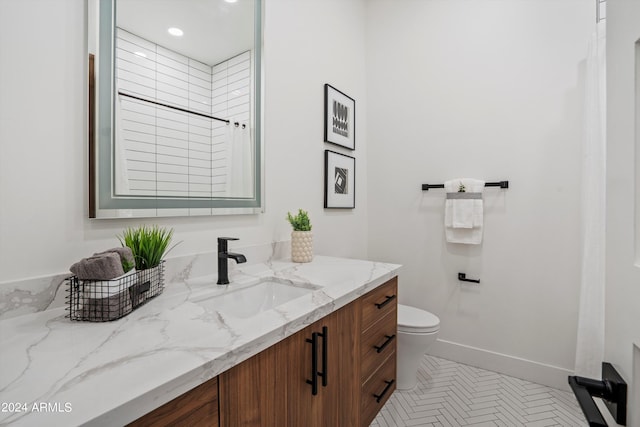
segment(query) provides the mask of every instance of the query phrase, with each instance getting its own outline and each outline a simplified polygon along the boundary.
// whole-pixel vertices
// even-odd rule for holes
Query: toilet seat
[[[440,320],[437,316],[429,312],[413,307],[398,304],[398,331],[410,333],[433,333],[439,331]]]

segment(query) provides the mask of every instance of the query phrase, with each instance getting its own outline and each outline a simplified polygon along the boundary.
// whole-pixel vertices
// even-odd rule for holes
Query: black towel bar
[[[597,380],[576,376],[569,376],[568,379],[569,384],[572,389],[590,427],[606,427],[607,423],[596,405],[592,397],[601,397],[617,423],[621,425],[626,425],[627,391],[627,384],[611,364],[603,361],[602,366],[602,380]]]
[[[470,279],[466,278],[466,274],[464,273],[459,272],[458,275],[458,280],[461,281],[469,282],[474,283],[480,283],[480,279]]]
[[[509,188],[509,181],[500,181],[496,182],[487,182],[485,183],[485,187],[499,187],[505,189]],[[444,188],[444,184],[422,184],[422,190],[424,191],[428,191],[429,189],[438,188]]]

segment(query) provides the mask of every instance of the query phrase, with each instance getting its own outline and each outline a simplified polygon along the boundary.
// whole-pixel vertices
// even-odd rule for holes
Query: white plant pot
[[[293,231],[291,235],[291,253],[292,261],[302,263],[311,262],[313,258],[313,235],[312,231]]]

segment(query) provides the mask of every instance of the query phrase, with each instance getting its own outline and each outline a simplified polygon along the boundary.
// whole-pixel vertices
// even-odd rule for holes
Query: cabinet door
[[[358,312],[355,308],[357,303],[352,303],[318,321],[297,334],[297,344],[291,348],[288,382],[288,426],[324,426],[329,427],[358,425],[359,415],[359,373],[358,369],[359,343],[358,337],[359,325]],[[317,394],[313,395],[313,385],[308,383],[313,381],[313,351],[314,347],[312,342],[314,333],[318,334],[316,349],[317,372],[322,375],[317,375]],[[324,382],[323,375],[327,375]]]
[[[360,328],[359,301],[356,301],[307,327],[301,331],[219,375],[220,425],[224,427],[249,426],[331,427],[360,425],[360,382],[359,359],[360,353],[359,340]],[[314,346],[310,341],[316,332],[315,358],[316,362],[317,393],[313,395],[311,382],[313,378],[312,363]],[[321,376],[326,374],[326,383]]]
[[[248,426],[261,426],[266,427],[287,425],[286,414],[286,385],[285,381],[289,346],[292,344],[291,337],[269,348],[223,373],[219,377],[220,426],[225,427]]]

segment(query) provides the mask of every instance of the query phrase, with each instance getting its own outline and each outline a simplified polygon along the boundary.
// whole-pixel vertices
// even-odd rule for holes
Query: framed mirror
[[[92,0],[89,9],[89,218],[108,218],[240,214],[254,214],[262,211],[261,68],[262,25],[261,0]]]

